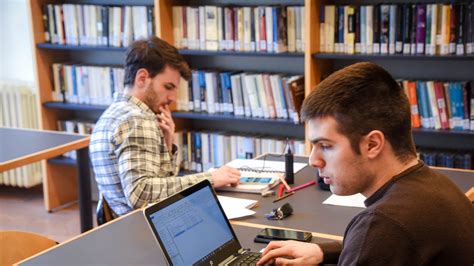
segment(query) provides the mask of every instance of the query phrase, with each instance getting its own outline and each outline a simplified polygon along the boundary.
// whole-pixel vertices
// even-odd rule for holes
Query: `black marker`
[[[293,161],[293,155],[289,143],[287,142],[288,147],[287,152],[286,154],[285,152],[285,178],[287,183],[290,184],[294,184],[294,180]]]

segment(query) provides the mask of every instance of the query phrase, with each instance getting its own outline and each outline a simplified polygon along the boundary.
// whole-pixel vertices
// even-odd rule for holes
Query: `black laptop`
[[[144,211],[145,217],[157,240],[169,265],[239,265],[243,264],[254,265],[260,257],[260,253],[251,252],[242,248],[221,206],[209,181],[204,180],[162,201],[148,207]]]

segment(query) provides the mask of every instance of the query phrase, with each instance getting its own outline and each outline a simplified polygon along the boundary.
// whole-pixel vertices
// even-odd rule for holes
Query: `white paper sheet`
[[[242,217],[249,216],[255,214],[255,211],[254,211],[247,209],[252,207],[256,205],[257,201],[256,200],[244,199],[217,195],[218,199],[223,208],[226,215],[228,219],[234,219]]]
[[[335,195],[333,194],[324,201],[323,204],[333,205],[340,206],[353,207],[366,208],[364,204],[366,197],[359,193],[354,195],[346,196],[341,196]]]
[[[283,162],[267,160],[266,161],[262,160],[240,159],[236,159],[226,164],[228,166],[240,169],[256,169],[266,171],[273,171],[285,173],[285,163]],[[295,174],[307,165],[307,163],[294,163],[293,166],[294,172]]]

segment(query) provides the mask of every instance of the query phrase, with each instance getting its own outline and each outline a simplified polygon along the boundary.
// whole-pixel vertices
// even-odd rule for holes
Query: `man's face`
[[[164,107],[176,101],[177,95],[177,91],[180,80],[180,72],[168,66],[166,66],[163,72],[156,75],[155,77],[151,78],[151,82],[145,91],[145,97],[144,102],[155,114],[161,113],[158,107]]]
[[[312,119],[308,122],[309,136],[309,140],[312,145],[312,149],[309,160],[309,164],[318,169],[319,174],[323,179],[325,183],[329,185],[332,192],[338,195],[351,195],[357,193],[362,193],[369,188],[373,178],[369,170],[367,160],[364,159],[364,151],[360,154],[355,153],[351,147],[349,139],[345,136],[339,133],[337,129],[337,123],[335,119],[330,117]]]

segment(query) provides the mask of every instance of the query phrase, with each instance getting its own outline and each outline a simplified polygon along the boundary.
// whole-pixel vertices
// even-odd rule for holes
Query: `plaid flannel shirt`
[[[211,174],[205,173],[183,176],[175,176],[179,168],[176,164],[177,150],[175,144],[171,153],[166,145],[163,133],[158,124],[156,116],[148,106],[135,97],[124,94],[118,94],[114,102],[102,115],[94,128],[90,144],[90,156],[100,192],[116,215],[122,215],[147,204],[159,201],[205,178],[210,179]]]

